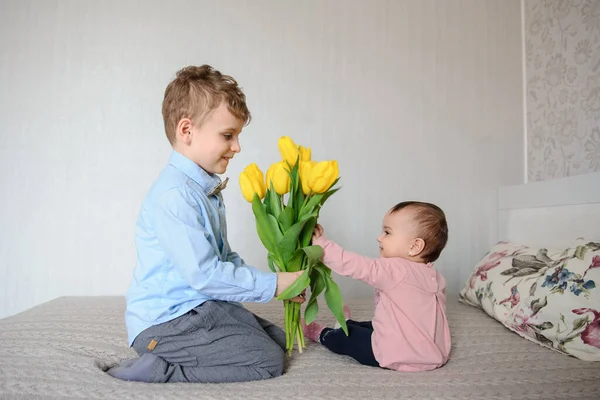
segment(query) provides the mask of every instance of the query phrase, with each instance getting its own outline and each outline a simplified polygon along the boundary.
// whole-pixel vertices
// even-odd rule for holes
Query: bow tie
[[[221,191],[225,189],[229,180],[228,176],[225,180],[222,181],[209,192],[207,196],[216,195],[218,195]]]

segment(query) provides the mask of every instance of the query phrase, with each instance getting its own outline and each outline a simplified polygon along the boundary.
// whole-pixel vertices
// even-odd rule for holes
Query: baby
[[[326,239],[321,226],[316,225],[313,236],[313,244],[322,246],[324,250],[323,262],[335,272],[364,281],[375,288],[375,311],[373,321],[359,322],[347,319],[348,337],[342,329],[327,328],[315,322],[304,326],[304,334],[312,340],[320,343],[335,353],[351,356],[362,364],[400,371],[423,371],[438,368],[448,361],[451,346],[450,333],[446,316],[446,282],[442,275],[433,268],[433,262],[438,259],[447,242],[448,228],[444,212],[438,207],[429,203],[411,201],[397,204],[384,216],[382,234],[377,238],[381,257],[374,259],[347,252],[335,243]],[[350,310],[344,307],[346,318],[350,318]]]

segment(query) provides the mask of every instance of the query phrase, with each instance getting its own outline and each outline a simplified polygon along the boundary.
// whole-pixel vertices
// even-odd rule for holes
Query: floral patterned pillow
[[[462,301],[485,310],[488,314],[521,336],[547,347],[585,360],[600,361],[600,289],[596,289],[596,282],[600,282],[600,243],[590,242],[580,238],[565,250],[537,249],[506,242],[499,242],[479,263],[460,294]]]

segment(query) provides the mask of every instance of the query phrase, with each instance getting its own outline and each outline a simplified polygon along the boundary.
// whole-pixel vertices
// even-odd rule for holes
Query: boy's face
[[[193,161],[207,172],[211,174],[221,174],[225,173],[230,159],[241,150],[239,142],[239,136],[245,124],[230,113],[225,102],[218,107],[213,110],[199,127],[193,124],[185,125],[180,122],[177,137],[177,143],[175,149]]]
[[[415,223],[410,209],[403,209],[393,213],[387,213],[384,218],[383,222],[382,233],[377,239],[380,250],[380,257],[385,258],[394,258],[398,257],[405,258],[409,258],[411,244],[415,238]]]

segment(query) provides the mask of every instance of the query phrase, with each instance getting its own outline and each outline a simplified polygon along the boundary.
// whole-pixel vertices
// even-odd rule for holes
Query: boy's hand
[[[302,275],[304,271],[300,271],[296,272],[277,272],[277,285],[275,293],[275,297],[277,297],[286,289],[292,284]],[[300,295],[288,300],[294,302],[301,303],[305,303],[305,289]]]
[[[315,240],[319,238],[324,234],[324,230],[322,226],[320,224],[316,224],[314,228],[312,239],[313,240]]]

